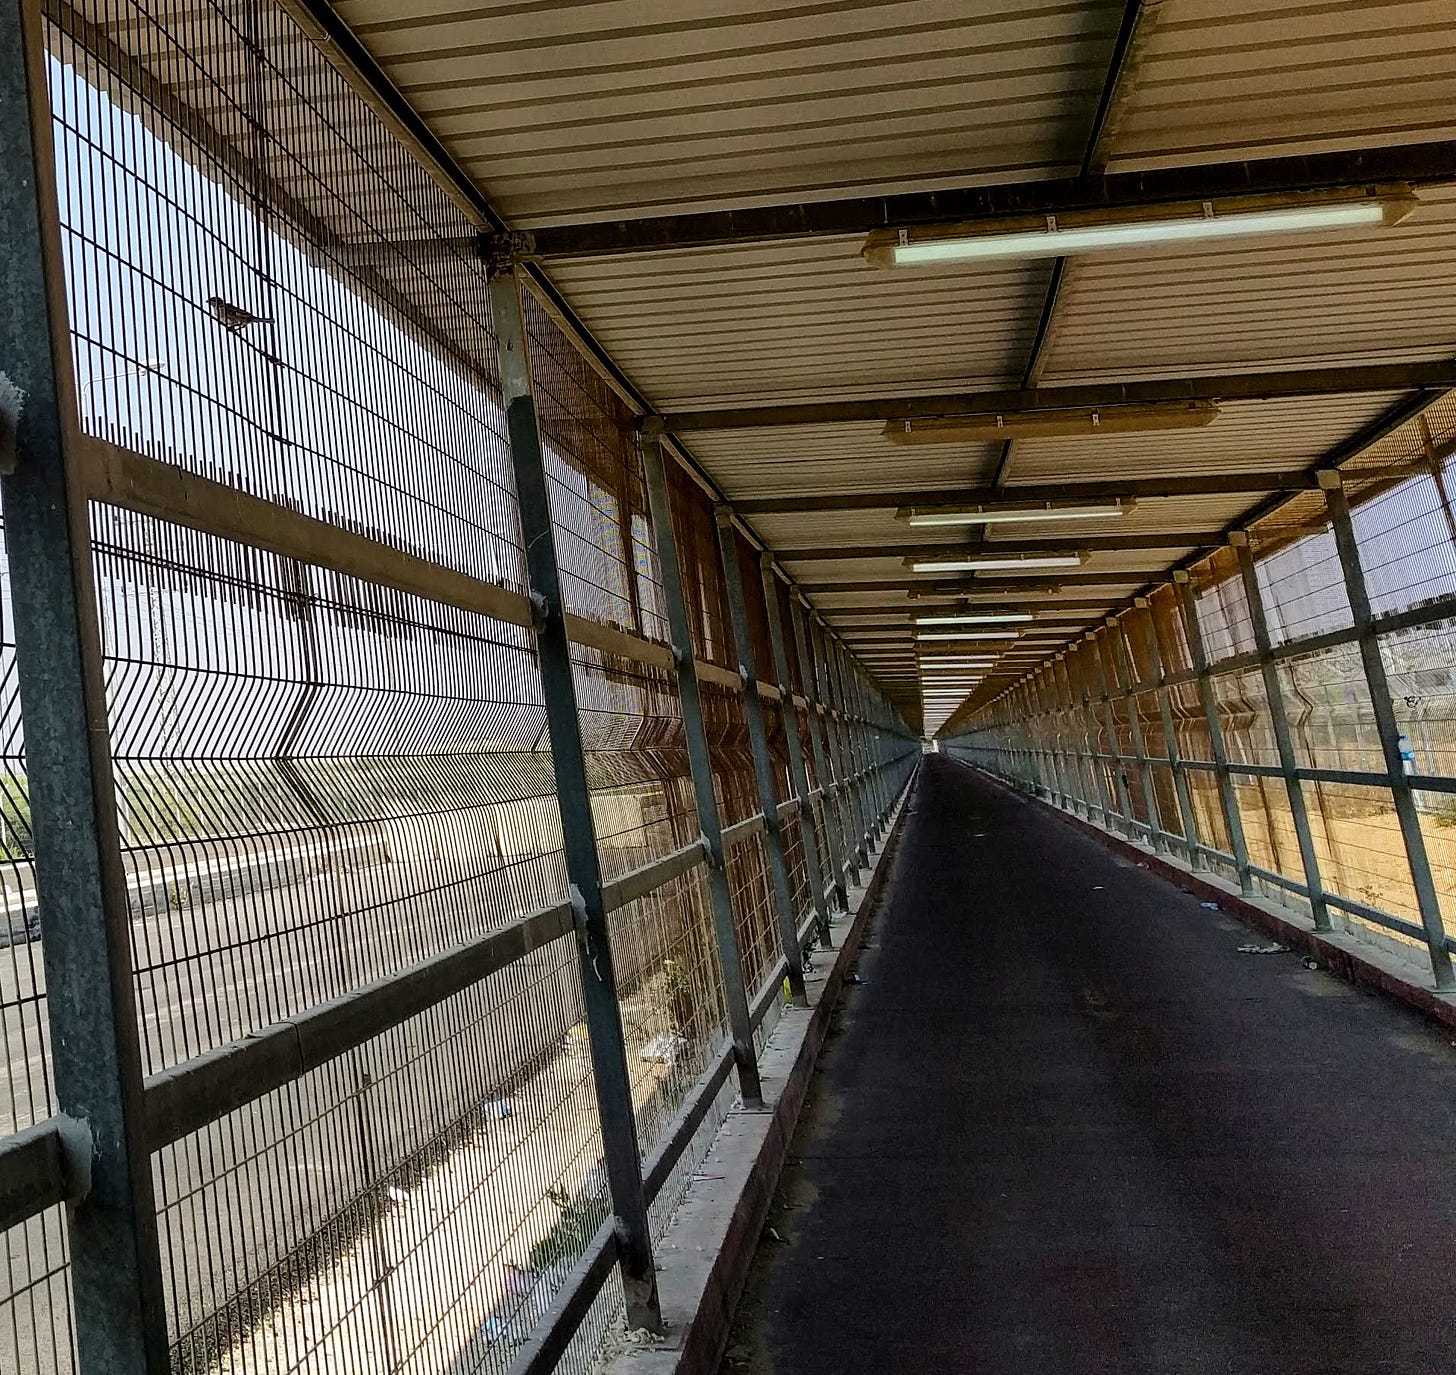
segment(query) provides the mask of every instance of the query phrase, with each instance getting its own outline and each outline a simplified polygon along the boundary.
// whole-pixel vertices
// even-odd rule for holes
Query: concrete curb
[[[1186,866],[1110,832],[1043,799],[1015,788],[979,767],[975,771],[998,786],[1044,808],[1051,815],[1115,853],[1133,859],[1148,871],[1190,890],[1202,900],[1218,902],[1223,911],[1270,933],[1282,944],[1300,950],[1353,986],[1375,991],[1450,1029],[1456,1030],[1456,999],[1413,982],[1391,963],[1383,964],[1353,939],[1338,933],[1315,933],[1256,900],[1245,897],[1234,884]]]
[[[866,885],[850,890],[851,922],[836,928],[841,937],[828,968],[805,976],[811,1007],[785,1009],[759,1059],[766,1109],[755,1113],[736,1108],[724,1122],[656,1254],[667,1339],[615,1355],[604,1365],[605,1375],[714,1375],[726,1347],[731,1321],[762,1232],[835,1005],[889,874],[891,853],[916,779],[914,775],[891,813],[883,843],[872,853]]]

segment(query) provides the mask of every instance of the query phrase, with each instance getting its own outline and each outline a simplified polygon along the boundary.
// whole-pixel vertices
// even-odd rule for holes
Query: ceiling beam
[[[974,556],[989,557],[1085,551],[1093,552],[1153,550],[1190,548],[1223,542],[1222,530],[1210,531],[1134,534],[1054,539],[999,540],[984,544],[886,544],[855,546],[823,546],[774,549],[775,558],[782,562],[827,561],[885,557],[938,559]],[[1058,571],[1058,581],[1066,581]]]
[[[904,590],[921,596],[964,595],[1029,591],[1045,595],[1051,588],[1070,586],[1099,586],[1107,584],[1141,584],[1156,576],[1145,571],[1123,571],[1088,573],[1048,569],[1046,576],[1030,574],[1007,578],[979,578],[968,574],[958,581],[938,581],[911,574],[874,580],[818,581],[801,581],[797,584],[806,595]]]
[[[960,598],[948,597],[942,601],[918,600],[904,607],[896,603],[865,603],[842,606],[820,606],[820,612],[827,619],[835,618],[846,621],[854,621],[869,617],[902,614],[909,616],[965,611],[971,615],[983,609],[982,605]],[[1054,600],[1003,602],[1007,610],[1032,613],[1095,612],[1110,605],[1109,598],[1059,598]]]
[[[1316,489],[1317,482],[1307,469],[1295,471],[1252,472],[1121,480],[949,488],[885,490],[859,493],[832,493],[742,499],[733,503],[735,510],[747,516],[891,509],[906,506],[967,505],[1002,502],[1085,501],[1212,495],[1265,494]]]
[[[804,202],[539,228],[530,232],[533,255],[544,260],[834,236],[858,236],[880,228],[1095,210],[1119,210],[1238,195],[1300,193],[1402,181],[1416,188],[1456,183],[1456,140],[1357,150],[1085,176],[814,202]]]
[[[1372,364],[1015,389],[801,403],[679,412],[663,417],[666,428],[676,433],[700,431],[1015,413],[1165,402],[1267,400],[1456,387],[1456,359],[1430,362]]]

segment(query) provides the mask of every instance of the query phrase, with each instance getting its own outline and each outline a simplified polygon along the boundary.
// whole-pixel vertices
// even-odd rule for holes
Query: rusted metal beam
[[[595,256],[828,236],[860,236],[871,229],[1091,210],[1119,210],[1236,195],[1298,193],[1401,181],[1417,188],[1456,183],[1456,141],[1435,141],[1379,148],[1158,169],[815,202],[803,202],[572,225],[547,226],[532,231],[533,253],[539,259]]]
[[[664,417],[665,426],[674,433],[764,427],[773,427],[1018,413],[1178,402],[1290,399],[1456,387],[1456,359],[1428,362],[1387,363],[1310,368],[987,391],[870,398],[677,412]]]

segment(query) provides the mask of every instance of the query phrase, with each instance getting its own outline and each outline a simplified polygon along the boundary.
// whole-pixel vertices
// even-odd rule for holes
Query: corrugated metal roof
[[[1399,226],[1143,252],[1094,255],[1077,261],[1064,283],[1041,381],[1047,384],[1115,375],[1120,378],[1165,375],[1172,358],[1180,372],[1193,375],[1264,366],[1327,366],[1380,358],[1391,362],[1449,357],[1454,347],[1453,305],[1456,301],[1456,190],[1424,192],[1420,209]],[[1456,36],[1456,7],[1451,8],[1451,25]]]
[[[685,251],[553,264],[551,274],[595,336],[632,375],[651,380],[651,399],[664,410],[804,399],[830,399],[861,394],[924,391],[928,385],[1011,385],[1021,374],[1051,270],[1047,262],[965,266],[934,274],[889,273],[868,267],[860,255],[861,239],[834,239]]]
[[[1155,7],[1112,132],[1114,154],[1109,170],[1309,152],[1456,136],[1456,65],[1451,62],[1453,14],[1449,0],[1385,0],[1381,3],[1352,3],[1348,0],[1164,0]]]
[[[1096,105],[1121,7],[1117,2],[917,0],[888,3],[859,0],[677,0],[656,10],[631,0],[525,5],[509,0],[471,5],[391,0],[338,0],[336,8],[501,210],[520,224],[746,202],[774,197],[951,182],[1031,167],[1064,168],[1080,160],[1083,131]]]
[[[1123,4],[1098,0],[912,0],[908,2],[688,0],[654,12],[631,0],[561,3],[341,0],[336,7],[495,205],[519,227],[1067,175],[1087,156]],[[555,262],[550,273],[567,302],[654,408],[673,410],[1018,385],[1029,364],[1051,269],[1048,262],[878,273],[860,263],[857,239],[840,237]],[[1449,357],[1456,286],[1456,192],[1440,192],[1399,228],[1081,258],[1069,265],[1037,368],[1040,385]],[[1148,0],[1094,156],[1112,171],[1456,137],[1452,1]],[[1099,439],[1017,439],[1003,468],[1000,444],[892,447],[877,422],[692,433],[687,447],[728,498],[960,488],[993,481],[1049,483],[1299,469],[1338,449],[1404,398],[1394,393],[1230,404],[1210,428]],[[918,542],[885,511],[756,517],[769,545],[787,549]],[[1263,500],[1253,495],[1146,501],[1119,527],[1130,532],[1220,530]],[[900,558],[789,561],[788,571],[812,585],[906,580]],[[1081,572],[1160,573],[1191,550],[1095,554]],[[902,588],[819,597],[821,605],[912,605]],[[1120,605],[1137,585],[1124,580],[1066,588],[1065,596]],[[1005,528],[991,539],[1079,536],[1062,525]],[[925,544],[952,542],[956,532],[922,531]],[[914,662],[908,638],[891,661]],[[868,641],[843,619],[850,644]]]

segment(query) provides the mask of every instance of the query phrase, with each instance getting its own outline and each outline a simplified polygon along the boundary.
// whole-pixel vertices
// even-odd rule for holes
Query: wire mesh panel
[[[182,1370],[503,1370],[606,1213],[599,1137],[571,938],[563,938],[328,1065],[164,1149],[156,1158],[156,1178],[175,1336],[174,1365]]]

